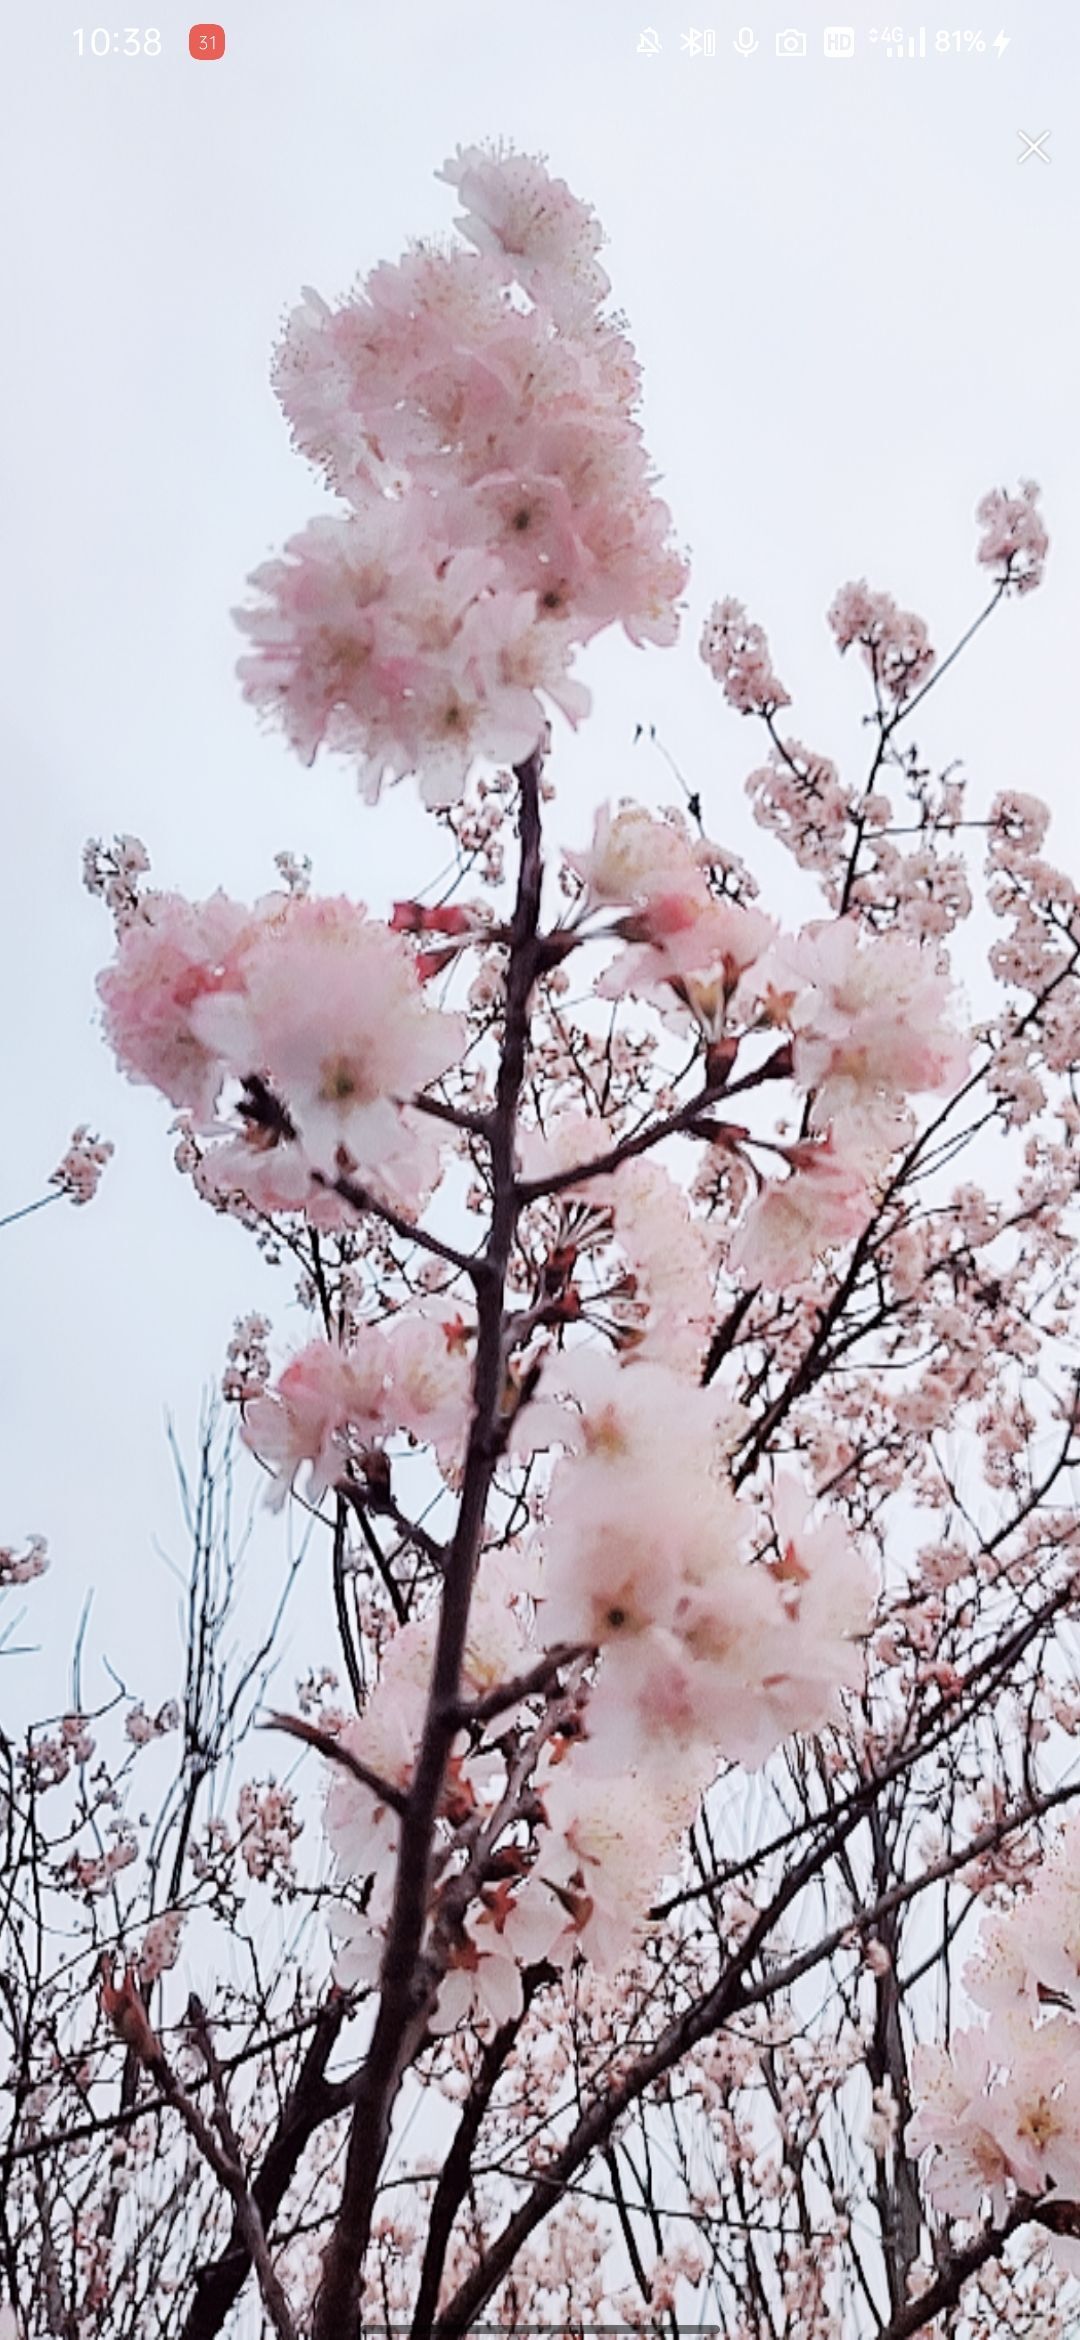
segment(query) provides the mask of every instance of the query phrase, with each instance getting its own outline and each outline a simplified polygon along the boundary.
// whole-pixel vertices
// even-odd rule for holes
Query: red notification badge
[[[189,55],[198,61],[212,61],[224,56],[226,44],[224,28],[220,24],[202,23],[191,26],[189,33]]]

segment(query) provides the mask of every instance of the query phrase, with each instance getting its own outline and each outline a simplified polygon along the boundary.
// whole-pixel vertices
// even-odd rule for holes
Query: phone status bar
[[[673,36],[647,24],[636,36],[636,54],[650,60],[673,54],[705,61],[730,54],[744,63],[765,55],[785,62],[803,60],[818,53],[831,62],[850,62],[862,55],[900,63],[923,62],[932,59],[970,59],[1000,64],[1013,45],[1012,35],[1003,29],[993,33],[981,27],[955,29],[893,24],[863,31],[849,25],[827,25],[810,32],[800,26],[783,26],[766,35],[747,25],[733,32],[693,26]]]

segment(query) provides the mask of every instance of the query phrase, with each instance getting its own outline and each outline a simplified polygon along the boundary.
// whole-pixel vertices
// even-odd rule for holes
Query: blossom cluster
[[[731,598],[715,604],[705,625],[701,643],[701,656],[723,689],[727,701],[740,713],[754,713],[766,718],[791,702],[789,694],[773,669],[767,638],[761,625],[749,620],[744,606]]]
[[[115,1151],[112,1142],[92,1135],[84,1123],[74,1130],[69,1147],[58,1166],[50,1175],[49,1183],[66,1195],[77,1205],[84,1205],[95,1197],[104,1168]]]
[[[807,1271],[816,1256],[859,1233],[872,1212],[872,1178],[911,1132],[909,1100],[915,1094],[956,1088],[966,1072],[970,1051],[956,1020],[945,956],[899,933],[869,939],[854,916],[812,923],[795,937],[784,937],[764,913],[717,895],[707,880],[714,847],[692,843],[674,826],[631,806],[612,814],[606,806],[597,816],[591,849],[567,857],[584,890],[578,919],[623,903],[629,912],[609,929],[625,943],[596,984],[602,995],[636,997],[655,1004],[667,1021],[698,1029],[725,1086],[742,1041],[772,1034],[789,1045],[772,1069],[791,1078],[806,1100],[805,1138],[770,1146],[788,1165],[783,1180],[756,1174],[759,1191],[730,1247],[727,1266],[748,1280],[781,1287]],[[752,1144],[751,1132],[720,1130],[725,1145]]]
[[[736,600],[716,603],[701,635],[700,654],[736,711],[761,718],[769,734],[768,760],[750,773],[745,784],[759,822],[778,836],[802,868],[816,876],[832,908],[855,913],[871,928],[906,932],[917,940],[942,939],[971,911],[972,897],[963,855],[941,847],[965,826],[965,784],[952,767],[934,785],[910,749],[905,755],[894,743],[900,728],[941,673],[924,619],[861,580],[843,586],[828,611],[828,623],[841,654],[856,645],[873,680],[878,741],[868,781],[859,795],[844,781],[834,761],[798,738],[780,736],[774,718],[791,697],[775,673],[766,633]],[[979,500],[977,562],[994,573],[996,602],[1006,593],[1027,594],[1042,582],[1049,545],[1037,484],[1028,480],[1015,495],[997,488]],[[898,807],[887,783],[891,772],[901,775],[903,794],[915,811]]]
[[[467,1330],[461,1319],[432,1305],[381,1326],[362,1326],[347,1347],[324,1339],[311,1342],[292,1358],[273,1386],[254,1395],[244,1407],[243,1438],[272,1474],[271,1504],[280,1509],[304,1463],[309,1466],[305,1490],[307,1501],[316,1504],[328,1488],[350,1479],[362,1485],[365,1469],[392,1434],[401,1432],[454,1454],[467,1423],[470,1387]]]
[[[646,1777],[595,1776],[557,1741],[545,1751],[534,1779],[533,1826],[517,1830],[441,1946],[442,1982],[432,2028],[447,2031],[466,2014],[486,2026],[522,2012],[522,1967],[540,1958],[565,1967],[579,1950],[602,1972],[615,1972],[641,1926],[660,1878],[676,1864],[679,1839],[700,1797],[700,1768],[670,1755]],[[332,1763],[325,1824],[344,1898],[336,1915],[338,1980],[349,1985],[377,1976],[391,1905],[399,1819],[393,1807],[344,1768]],[[341,1730],[338,1743],[401,1795],[409,1788],[426,1707],[433,1648],[431,1617],[401,1627],[388,1642],[380,1675],[360,1715]],[[483,1562],[472,1607],[461,1688],[466,1695],[481,1696],[522,1671],[536,1655],[522,1612],[523,1578],[490,1554]],[[474,1831],[501,1806],[505,1781],[505,1762],[489,1746],[473,1752],[463,1731],[455,1742],[442,1802],[443,1875],[431,1918],[431,1942],[438,1943],[443,1906],[453,1894],[456,1869],[453,1829],[468,1817]]]
[[[149,856],[141,839],[125,833],[115,837],[111,846],[106,847],[100,839],[90,839],[84,849],[82,869],[84,885],[91,894],[103,900],[119,928],[125,926],[138,911],[143,881],[150,868]]]
[[[438,1171],[438,1144],[406,1106],[415,1093],[443,1074],[459,1052],[464,1030],[457,1018],[427,1006],[414,962],[404,942],[352,900],[273,894],[249,909],[220,893],[198,904],[171,893],[150,892],[119,935],[115,962],[99,979],[107,1035],[128,1077],[152,1084],[203,1128],[221,1132],[227,1125],[216,1120],[223,1089],[230,1080],[246,1089],[232,1135],[212,1153],[204,1173],[207,1186],[242,1192],[261,1210],[302,1208],[311,1197],[314,1171],[331,1178],[345,1168],[416,1204]]]
[[[124,1823],[115,1823],[113,1830],[113,1841],[97,1854],[75,1852],[68,1866],[71,1887],[91,1900],[101,1898],[110,1893],[120,1872],[128,1868],[137,1860],[139,1848],[134,1832]]]
[[[582,1350],[543,1371],[537,1405],[521,1418],[520,1446],[562,1449],[533,1549],[513,1565],[490,1552],[483,1561],[470,1617],[462,1691],[477,1698],[526,1673],[544,1647],[577,1646],[582,1660],[600,1665],[571,1747],[548,1738],[533,1774],[532,1819],[544,1823],[539,1838],[515,1825],[495,1840],[493,1865],[444,1944],[437,2028],[466,2016],[498,2022],[521,2009],[521,1968],[540,1958],[564,1964],[579,1951],[602,1972],[615,1972],[646,1920],[650,1904],[714,1771],[718,1755],[757,1765],[791,1729],[819,1729],[836,1711],[837,1691],[862,1679],[860,1637],[868,1627],[874,1591],[870,1570],[835,1521],[812,1525],[807,1500],[792,1480],[776,1487],[771,1518],[733,1496],[723,1477],[733,1422],[719,1397],[634,1350],[623,1364]],[[400,1828],[395,1804],[332,1764],[326,1823],[341,1882],[339,1979],[350,1984],[376,1975],[393,1897],[393,1858]],[[427,1700],[435,1622],[431,1615],[398,1628],[384,1644],[378,1680],[339,1743],[394,1794],[408,1793]],[[447,1867],[431,1916],[437,1941],[442,1900],[453,1894],[455,1829],[467,1820],[469,1838],[505,1805],[505,1755],[461,1732],[451,1759],[442,1804]]]
[[[136,1702],[129,1710],[125,1718],[125,1734],[132,1744],[141,1747],[178,1729],[181,1717],[179,1705],[174,1699],[164,1703],[154,1715],[149,1714],[141,1701]]]
[[[264,1784],[245,1783],[240,1792],[237,1811],[239,1841],[243,1862],[249,1876],[261,1882],[288,1883],[294,1874],[294,1847],[304,1824],[297,1814],[295,1793],[271,1781]]]
[[[636,642],[671,642],[686,566],[670,540],[670,513],[657,496],[635,413],[639,370],[624,332],[602,309],[609,283],[596,258],[601,239],[595,216],[538,158],[459,148],[442,173],[464,206],[457,224],[473,249],[419,246],[395,265],[383,264],[336,310],[311,291],[291,318],[277,362],[275,385],[298,446],[321,465],[345,512],[315,520],[251,576],[260,600],[236,615],[253,646],[239,667],[248,699],[281,720],[290,743],[309,761],[323,743],[356,759],[372,800],[385,780],[418,771],[427,804],[454,803],[475,758],[521,762],[540,744],[550,702],[575,723],[588,708],[588,694],[569,672],[575,648],[615,622]]]
[[[351,898],[316,896],[302,855],[277,855],[278,890],[253,904],[158,891],[138,839],[88,847],[85,879],[116,919],[116,957],[98,983],[106,1031],[124,1073],[167,1097],[196,1188],[299,1270],[295,1299],[318,1329],[279,1359],[268,1314],[242,1315],[228,1344],[222,1385],[278,1511],[295,1494],[341,1650],[309,1667],[284,1730],[322,1755],[331,1879],[316,1874],[300,1788],[249,1779],[230,1822],[194,1788],[168,1814],[99,2003],[125,2046],[164,2054],[138,1992],[169,1982],[188,1909],[237,1924],[249,1896],[330,1914],[334,2025],[374,1991],[373,2135],[393,2127],[398,2079],[477,2105],[477,2037],[513,2025],[506,2083],[485,2095],[467,2218],[453,2219],[435,2278],[445,2321],[502,2218],[497,2184],[535,2171],[546,2235],[516,2259],[512,2282],[609,2308],[604,2217],[572,2141],[589,2132],[618,2180],[614,2103],[652,2147],[670,2110],[688,2239],[634,2200],[630,2227],[657,2246],[627,2311],[642,2324],[733,2263],[723,2327],[743,2334],[752,2297],[797,2340],[834,2340],[872,2161],[882,2236],[906,2237],[889,2295],[935,2281],[892,2198],[907,2089],[893,2016],[904,1924],[948,1832],[977,1823],[973,1891],[1020,1887],[1014,1909],[988,1921],[966,1988],[987,2019],[916,2059],[908,2152],[929,2154],[928,2198],[957,2216],[1080,2194],[1080,1922],[1074,1823],[1041,1868],[1023,1835],[1049,1729],[1076,1731],[1080,1703],[1040,1680],[1051,1620],[1075,1606],[1075,1509],[1056,1488],[1078,1459],[1073,1350],[1080,896],[1043,858],[1043,808],[1011,790],[974,824],[963,780],[897,745],[900,728],[941,673],[926,622],[862,580],[842,587],[828,622],[871,680],[871,764],[862,789],[775,722],[790,700],[762,628],[733,597],[713,605],[700,648],[731,709],[765,724],[768,759],[746,783],[756,814],[818,883],[829,914],[786,932],[689,792],[685,815],[608,802],[560,865],[545,827],[547,711],[585,712],[572,659],[604,627],[669,642],[686,575],[640,439],[636,361],[608,300],[597,218],[535,159],[468,148],[446,165],[464,243],[377,268],[337,309],[307,293],[279,350],[275,382],[298,446],[319,464],[338,503],[255,575],[243,684],[307,758],[325,744],[354,758],[368,796],[410,772],[443,820],[457,874],[411,872],[385,921]],[[58,1876],[98,1929],[133,1892],[136,1828],[99,1753],[92,1824],[61,1841]],[[402,2166],[373,2199],[362,2311],[415,2310],[425,2192]],[[945,945],[971,906],[964,828],[984,829],[1001,1014],[971,1033]],[[1031,483],[981,504],[978,555],[1001,599],[1039,583],[1048,543]],[[340,2134],[306,2142],[304,2234],[265,2231],[278,2282],[313,2297],[312,2236],[338,2203]],[[28,1742],[22,1784],[83,1795],[98,1717],[73,1713]],[[955,1154],[986,1125],[1025,1130],[1013,1207],[952,1181]],[[268,2053],[277,2133],[288,2048],[320,2054],[322,1967]],[[179,1718],[122,1696],[125,1770]],[[105,1149],[80,1131],[67,1184],[86,1193]],[[224,1691],[206,1778],[245,1725]],[[522,844],[515,909],[472,892],[510,876],[516,819]],[[35,1544],[0,1556],[0,1585],[40,1573]],[[184,1842],[161,1908],[170,1827]],[[247,2054],[222,2066],[235,2105]],[[113,2222],[92,2280],[107,2292]],[[1068,1369],[1039,1375],[1048,1340]]]
[[[171,1909],[150,1922],[144,1936],[138,1962],[139,1979],[144,1990],[148,1989],[175,1965],[180,1951],[184,1922],[183,1913]]]
[[[900,705],[926,680],[935,664],[935,656],[924,620],[915,613],[901,611],[889,594],[871,590],[864,580],[843,586],[829,612],[829,622],[841,653],[857,643],[879,691],[895,705]]]
[[[58,1786],[69,1777],[73,1768],[87,1764],[94,1751],[95,1742],[86,1717],[79,1713],[71,1713],[62,1717],[56,1730],[32,1733],[20,1759],[39,1788]]]
[[[226,1365],[222,1380],[222,1394],[229,1403],[243,1403],[260,1395],[271,1377],[271,1364],[266,1344],[271,1330],[269,1319],[256,1312],[237,1320],[226,1350]]]
[[[0,1547],[0,1590],[22,1586],[42,1576],[49,1567],[47,1540],[39,1535],[33,1535],[28,1539],[25,1551],[19,1553],[12,1547]]]
[[[915,2053],[912,2081],[914,2111],[906,2132],[909,2151],[931,2155],[926,2179],[933,2202],[948,2215],[976,2219],[985,2208],[999,2222],[1018,2195],[1080,2202],[1080,1821],[1067,1820],[1027,1889],[1010,1906],[984,1918],[979,1946],[964,1972],[964,1989],[984,2014],[984,2021],[955,2030],[948,2048],[922,2045]]]
[[[553,1435],[568,1450],[554,1471],[540,1544],[539,1607],[545,1639],[601,1649],[602,1659],[588,1713],[590,1764],[606,1773],[644,1762],[651,1747],[698,1749],[704,1787],[714,1755],[756,1766],[792,1731],[818,1731],[835,1712],[838,1690],[857,1687],[863,1670],[858,1640],[868,1627],[874,1594],[870,1571],[836,1519],[810,1525],[810,1505],[792,1476],[777,1479],[770,1516],[732,1491],[727,1464],[740,1423],[726,1399],[657,1363],[636,1357],[624,1364],[581,1351],[549,1365],[541,1382],[566,1409],[534,1435]]]
[[[993,570],[999,582],[1024,595],[1041,585],[1050,539],[1038,507],[1039,488],[1030,480],[1022,482],[1019,493],[1013,497],[1005,490],[993,489],[980,502],[976,513],[983,531],[977,554],[980,564]]]
[[[616,1349],[658,1359],[692,1375],[700,1365],[714,1313],[720,1246],[716,1233],[692,1211],[685,1189],[656,1158],[629,1158],[609,1175],[591,1174],[585,1182],[562,1188],[549,1244],[563,1296],[551,1310],[604,1333]],[[552,1119],[543,1133],[523,1127],[518,1134],[518,1159],[527,1178],[540,1180],[588,1165],[603,1151],[605,1128],[598,1116],[568,1111]]]

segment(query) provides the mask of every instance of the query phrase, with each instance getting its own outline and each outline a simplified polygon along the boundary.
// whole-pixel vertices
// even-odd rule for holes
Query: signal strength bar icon
[[[925,58],[927,53],[925,27],[921,27],[917,33],[906,36],[902,30],[894,29],[886,35],[887,42],[886,55],[891,58]]]

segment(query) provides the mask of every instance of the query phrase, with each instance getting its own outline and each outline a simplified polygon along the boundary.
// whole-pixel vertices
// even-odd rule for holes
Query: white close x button
[[[1034,139],[1021,129],[1017,134],[1023,143],[1023,150],[1017,159],[1022,165],[1035,156],[1048,165],[1052,159],[1045,150],[1046,144],[1052,133],[1047,130]]]

